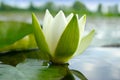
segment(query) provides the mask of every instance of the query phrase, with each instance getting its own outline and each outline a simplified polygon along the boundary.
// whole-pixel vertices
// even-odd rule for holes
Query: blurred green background
[[[6,0],[0,0],[0,12],[6,12],[4,11],[15,12],[37,12],[41,13],[41,14],[45,12],[46,9],[49,9],[53,15],[54,14],[56,13],[60,10],[62,10],[67,14],[72,13],[70,12],[76,13],[80,15],[86,14],[90,16],[120,16],[120,9],[119,4],[120,6],[120,1],[118,0],[113,0],[115,1],[109,0],[99,0],[101,1],[93,0],[65,0],[67,1],[61,0],[10,0],[12,1]]]

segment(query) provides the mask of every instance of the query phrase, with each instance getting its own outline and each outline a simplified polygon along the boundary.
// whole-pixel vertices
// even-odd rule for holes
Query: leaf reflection
[[[49,63],[46,59],[46,61],[41,60],[42,58],[39,51],[37,50],[32,50],[28,51],[24,51],[18,52],[20,51],[15,51],[9,52],[5,54],[1,54],[0,57],[0,61],[5,64],[0,64],[0,80],[4,80],[8,78],[10,79],[8,80],[22,80],[20,79],[25,80],[76,80],[76,77],[80,79],[81,80],[87,80],[84,75],[80,72],[76,70],[71,70],[67,67],[70,65],[66,64],[55,64]],[[14,76],[17,75],[16,77]]]

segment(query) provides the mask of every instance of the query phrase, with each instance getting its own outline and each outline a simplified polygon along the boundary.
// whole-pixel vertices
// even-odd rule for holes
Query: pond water
[[[86,30],[91,30],[89,29],[94,28],[96,31],[95,37],[93,41],[92,45],[97,46],[110,46],[108,45],[113,46],[120,46],[120,18],[118,17],[119,18],[115,17],[88,17],[88,18],[86,26]]]
[[[81,55],[76,57],[70,61],[70,68],[71,68],[81,71],[88,79],[89,80],[120,80],[120,48],[100,48],[96,47],[98,48],[89,48],[84,52],[85,53]]]

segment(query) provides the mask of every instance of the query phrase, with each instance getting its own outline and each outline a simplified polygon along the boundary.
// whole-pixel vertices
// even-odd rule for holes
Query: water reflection
[[[71,68],[78,70],[80,70],[88,79],[89,80],[120,80],[120,63],[119,65],[120,59],[120,48],[88,48],[90,49],[86,50],[86,52],[80,56],[77,57],[71,60],[70,63],[71,64],[70,67]]]
[[[35,59],[41,59],[41,55],[40,55],[38,50],[36,49],[32,50],[28,50],[18,51],[12,51],[5,53],[0,53],[0,59],[1,63],[8,64],[14,66],[15,66],[19,63],[24,61],[26,58]]]
[[[0,78],[0,80],[5,80],[6,78],[7,77],[12,76],[8,79],[12,80],[16,79],[19,80],[20,79],[25,80],[34,80],[32,79],[37,80],[87,80],[87,78],[78,70],[72,69],[72,70],[68,68],[69,64],[56,64],[50,63],[46,60],[47,61],[39,60],[41,59],[41,55],[39,55],[39,50],[31,50],[33,51],[29,50],[31,51],[15,51],[9,52],[5,54],[1,54],[0,57],[0,62],[1,60],[2,64],[0,64],[0,72],[1,70],[0,75],[1,73]],[[15,78],[14,77],[15,73],[17,75],[16,78]],[[12,71],[13,72],[8,72],[8,71]],[[20,78],[18,79],[17,79],[18,77]],[[21,73],[23,74],[18,74]],[[7,75],[10,74],[9,76]],[[11,65],[13,66],[10,66]]]
[[[88,18],[86,26],[87,28],[85,29],[89,30],[90,28],[94,28],[96,30],[96,34],[94,39],[92,45],[97,46],[103,46],[110,45],[111,46],[120,45],[120,34],[119,36],[120,32],[120,25],[119,27],[120,18],[114,17],[92,17],[94,18],[88,17],[87,20]]]
[[[53,65],[55,64],[48,65],[48,63],[41,60],[29,59],[26,60],[22,63],[20,63],[15,67],[8,65],[4,64],[0,64],[0,80],[7,80],[9,77],[9,80],[87,80],[85,76],[80,72],[76,70],[69,70],[68,66],[67,64],[57,65]],[[73,75],[74,74],[76,75]]]

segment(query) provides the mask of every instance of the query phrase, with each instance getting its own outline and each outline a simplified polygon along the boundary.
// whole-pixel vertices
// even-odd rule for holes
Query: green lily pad
[[[41,53],[40,55],[40,51],[37,49],[31,49],[29,50],[25,50],[17,51],[13,51],[7,52],[3,54],[1,52],[0,57],[0,61],[5,64],[9,64],[10,65],[15,66],[20,63],[24,61],[24,60],[28,58],[31,59],[43,59]]]
[[[68,67],[61,65],[63,66],[56,65],[58,66],[54,65],[49,65],[43,61],[31,59],[29,59],[24,62],[19,64],[15,67],[8,65],[6,65],[0,64],[0,80],[65,80],[65,77],[68,73]],[[69,79],[72,80],[74,79]]]
[[[0,57],[0,62],[4,63],[5,64],[0,64],[0,80],[75,80],[75,78],[73,74],[74,73],[78,78],[83,79],[84,77],[79,71],[75,70],[69,70],[68,65],[69,64],[52,64],[48,63],[47,59],[45,62],[45,60],[41,60],[42,58],[40,54],[39,50],[33,50],[31,51],[21,51],[21,52],[19,51],[15,52],[15,51],[10,53],[10,52],[6,54],[1,54]]]
[[[72,73],[82,80],[88,80],[82,73],[76,70],[70,70]]]
[[[32,27],[32,25],[27,23],[22,22],[10,21],[0,21],[0,48],[2,48],[8,45],[12,44],[17,41],[21,39],[27,35],[33,32]]]

